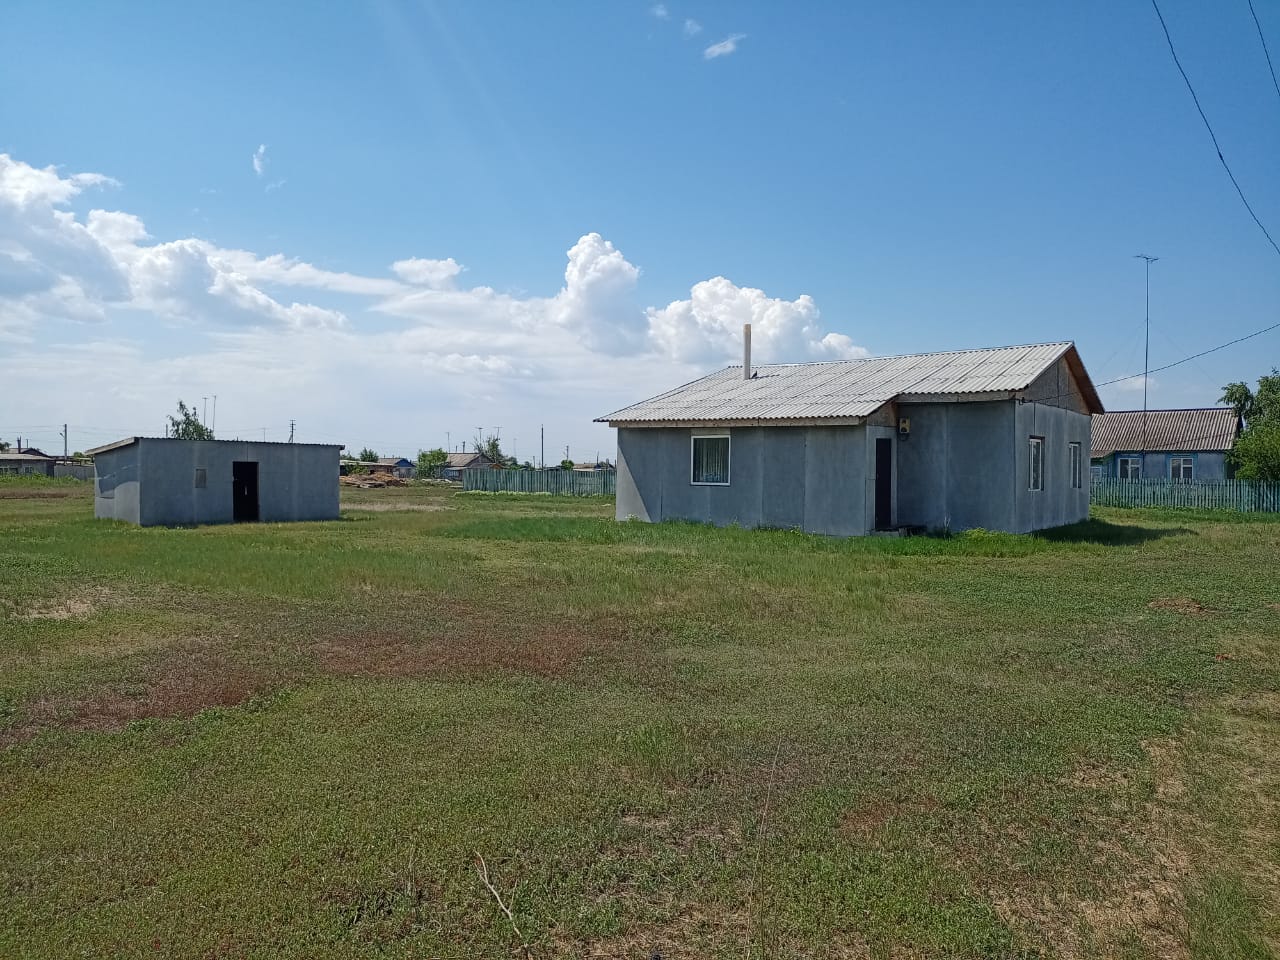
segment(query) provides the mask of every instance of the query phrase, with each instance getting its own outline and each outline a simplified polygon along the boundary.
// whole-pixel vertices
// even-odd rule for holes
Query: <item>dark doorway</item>
[[[892,525],[892,440],[887,438],[877,438],[875,449],[875,530],[889,530]]]
[[[250,462],[234,461],[232,465],[233,469],[233,518],[235,522],[258,522],[259,515],[258,462]]]

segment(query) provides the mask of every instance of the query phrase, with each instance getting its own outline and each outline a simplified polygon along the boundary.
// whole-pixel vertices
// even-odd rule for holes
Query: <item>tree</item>
[[[418,478],[437,477],[442,469],[448,462],[448,454],[441,448],[434,448],[427,451],[419,451],[416,466],[416,470]]]
[[[168,434],[171,438],[191,440],[214,440],[213,431],[201,423],[194,410],[187,407],[183,401],[179,400],[177,406],[177,416],[170,415]]]
[[[1229,457],[1238,478],[1267,481],[1280,481],[1280,372],[1273,368],[1272,373],[1259,378],[1256,392],[1243,382],[1230,383],[1225,387],[1220,402],[1228,403],[1245,422],[1246,427],[1237,440]]]
[[[358,457],[359,460],[365,462],[376,462],[379,460],[379,456],[377,452],[367,447],[362,449]]]
[[[495,464],[505,464],[507,458],[502,451],[498,437],[494,434],[484,438],[477,436],[473,439],[474,449],[485,456]]]
[[[560,465],[560,469],[565,470],[572,470],[574,467],[574,463],[571,459],[566,459],[561,461]]]
[[[0,441],[0,453],[7,452],[10,448],[10,443],[6,441]]]

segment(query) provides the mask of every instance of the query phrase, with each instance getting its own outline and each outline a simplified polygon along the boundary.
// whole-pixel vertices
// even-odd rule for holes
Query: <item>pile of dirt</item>
[[[410,482],[393,474],[379,473],[373,474],[344,475],[339,478],[340,485],[365,489],[391,487],[403,487],[408,486]]]

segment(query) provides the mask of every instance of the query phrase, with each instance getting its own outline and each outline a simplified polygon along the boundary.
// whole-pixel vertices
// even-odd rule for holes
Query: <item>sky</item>
[[[536,462],[543,428],[547,462],[613,457],[613,433],[592,419],[741,359],[741,323],[752,322],[755,362],[798,362],[1074,339],[1095,383],[1143,371],[1144,275],[1139,253],[1160,257],[1151,267],[1151,368],[1275,323],[1280,309],[1280,259],[1240,203],[1171,58],[1152,5],[1142,0],[1088,0],[1067,4],[628,2],[106,3],[69,5],[7,0],[0,56],[0,438],[61,452],[64,422],[71,451],[132,435],[160,435],[179,398],[203,410],[221,438],[296,439],[407,456],[497,432],[507,452]],[[1240,185],[1263,223],[1280,238],[1280,102],[1246,1],[1161,0],[1173,41]],[[1280,363],[1280,330],[1150,377],[1151,407],[1213,405],[1227,381],[1254,380]],[[1141,407],[1142,377],[1100,389],[1108,409]],[[1280,1],[1254,0],[1273,58],[1280,59]]]

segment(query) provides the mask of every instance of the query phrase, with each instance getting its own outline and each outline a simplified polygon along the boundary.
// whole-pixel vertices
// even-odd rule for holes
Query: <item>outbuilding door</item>
[[[258,462],[233,461],[233,518],[235,522],[257,522],[259,518]]]
[[[892,493],[893,489],[892,466],[892,440],[888,438],[875,438],[875,475],[874,494],[875,498],[874,523],[876,530],[889,530],[892,526]]]

